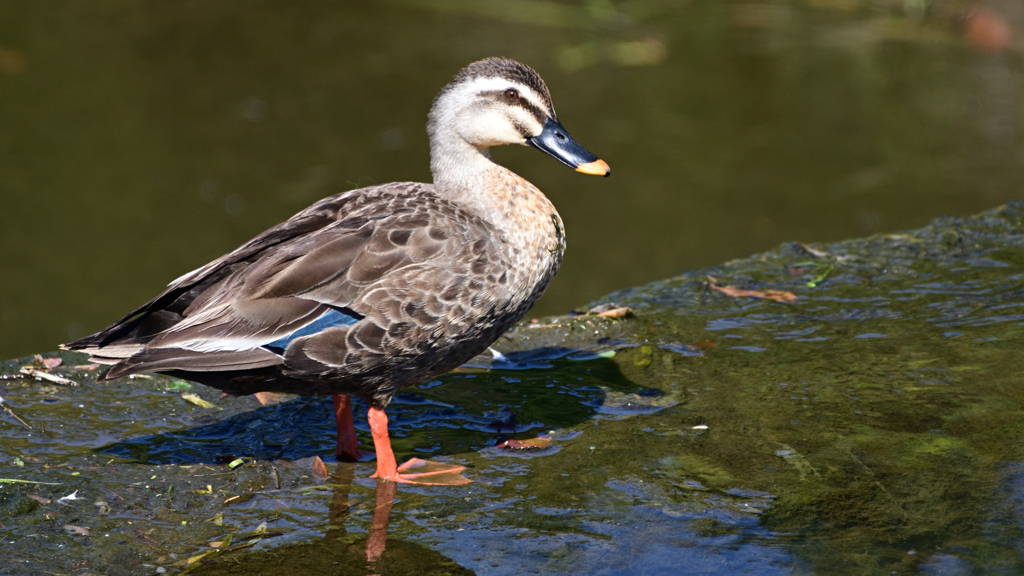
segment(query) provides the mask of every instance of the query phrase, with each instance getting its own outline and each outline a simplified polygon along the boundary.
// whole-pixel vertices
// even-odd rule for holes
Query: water
[[[78,354],[62,353],[63,364],[52,370],[80,382],[73,388],[13,376],[33,358],[1,364],[4,404],[33,429],[3,414],[0,435],[0,533],[10,574],[63,573],[154,574],[158,568],[201,574],[442,574],[1017,574],[1024,570],[1024,451],[1020,348],[1024,337],[1024,202],[976,217],[940,220],[917,231],[807,247],[789,243],[772,252],[613,294],[607,298],[634,308],[636,316],[617,320],[584,315],[520,326],[497,345],[504,357],[484,356],[451,374],[400,395],[389,409],[396,456],[430,458],[464,465],[474,483],[459,487],[379,486],[369,478],[374,464],[334,464],[329,399],[280,397],[263,407],[253,397],[221,398],[215,390],[162,377],[124,379],[98,385]],[[718,286],[792,292],[793,303],[728,296],[709,287],[711,276]],[[526,442],[548,437],[536,450],[497,448],[509,439]],[[311,463],[317,455],[327,460],[328,478],[316,477]],[[205,409],[182,398],[182,392],[196,393],[215,406]],[[363,445],[370,444],[359,406],[356,417]]]
[[[970,214],[1020,196],[1019,54],[982,50],[965,37],[958,7],[946,2],[744,3],[697,1],[678,5],[642,0],[619,4],[390,3],[353,7],[335,5],[70,3],[44,9],[30,2],[0,4],[0,190],[7,216],[0,238],[7,271],[0,278],[0,357],[24,357],[0,364],[0,396],[12,413],[0,412],[0,545],[3,573],[154,574],[159,568],[203,574],[836,574],[1018,574],[1024,571],[1024,447],[1020,355],[1024,309],[1024,210],[1019,204],[975,218],[950,219],[904,234],[942,214]],[[370,464],[335,464],[329,402],[289,397],[268,406],[160,377],[97,384],[77,354],[52,371],[81,382],[75,389],[14,376],[38,352],[106,325],[167,283],[329,193],[378,182],[429,179],[423,120],[436,90],[466,62],[497,53],[527,61],[548,80],[561,119],[579,141],[612,164],[612,179],[582,177],[529,149],[495,149],[496,157],[549,193],[566,220],[569,248],[565,267],[536,313],[561,313],[603,296],[636,310],[634,318],[560,317],[521,327],[498,344],[506,360],[485,359],[398,397],[389,411],[398,459],[418,456],[464,464],[473,483],[463,488],[376,486]],[[727,296],[708,287],[790,291],[796,303]],[[547,447],[508,451],[497,444],[550,437]],[[1013,5],[994,3],[1013,30],[1022,29]],[[201,408],[180,397],[194,391],[217,408]],[[310,469],[317,455],[333,475],[318,479]],[[360,406],[356,421],[365,447],[369,442]]]
[[[550,85],[560,118],[577,139],[611,163],[615,176],[604,180],[578,175],[531,149],[495,149],[495,157],[532,181],[553,198],[566,222],[569,249],[563,271],[535,312],[539,315],[567,312],[609,292],[772,248],[782,241],[830,241],[923,225],[940,214],[972,214],[1018,196],[1022,172],[1017,54],[978,51],[964,36],[958,2],[666,2],[584,3],[421,2],[409,1],[350,6],[313,2],[300,5],[238,2],[179,4],[63,2],[59,8],[12,0],[0,6],[0,192],[6,213],[0,237],[5,273],[0,278],[0,358],[29,354],[98,330],[161,290],[167,282],[236,246],[323,196],[376,182],[430,179],[424,117],[436,92],[463,64],[500,53],[536,67]],[[1019,26],[1012,2],[999,8],[1011,26]]]

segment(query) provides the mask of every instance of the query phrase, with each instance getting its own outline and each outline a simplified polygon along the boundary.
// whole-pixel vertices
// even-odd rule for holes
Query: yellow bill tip
[[[611,170],[607,163],[602,160],[598,159],[597,160],[587,163],[579,165],[575,170],[582,173],[609,177]]]

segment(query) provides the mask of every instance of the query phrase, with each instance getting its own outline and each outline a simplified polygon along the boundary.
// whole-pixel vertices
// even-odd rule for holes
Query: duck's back
[[[105,379],[146,371],[176,374],[232,392],[352,393],[385,402],[399,387],[417,384],[453,368],[479,353],[526,313],[556,270],[561,257],[543,264],[552,270],[522,270],[522,255],[539,247],[518,246],[483,219],[436,195],[430,184],[397,183],[354,190],[324,199],[224,256],[172,283],[167,291],[105,330],[67,345],[91,353],[96,360],[113,365]]]

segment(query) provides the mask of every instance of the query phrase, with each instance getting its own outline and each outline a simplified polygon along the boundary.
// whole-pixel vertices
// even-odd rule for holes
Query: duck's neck
[[[492,220],[490,213],[495,199],[490,197],[494,180],[501,177],[501,167],[494,163],[486,149],[480,149],[466,142],[453,132],[431,132],[431,168],[436,193],[446,199],[454,202],[487,220]]]
[[[441,197],[453,202],[494,226],[499,234],[500,241],[514,247],[509,256],[515,264],[513,283],[532,294],[528,300],[531,304],[543,291],[560,266],[565,247],[564,228],[561,219],[550,200],[538,189],[525,179],[492,161],[486,150],[473,146],[454,133],[438,128],[438,123],[431,122],[429,129],[431,144],[431,168],[433,173],[435,192]]]
[[[543,193],[523,178],[494,162],[485,148],[479,148],[468,143],[452,130],[443,128],[434,122],[430,131],[431,155],[431,166],[436,194],[454,202],[503,231],[508,231],[525,226],[535,225],[531,220],[538,219],[549,222],[552,214],[556,214],[553,206]]]

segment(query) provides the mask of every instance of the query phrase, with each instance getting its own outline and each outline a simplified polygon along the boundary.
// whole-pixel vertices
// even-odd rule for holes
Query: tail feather
[[[60,348],[64,350],[72,350],[84,352],[93,356],[92,361],[102,362],[102,359],[107,359],[107,363],[111,363],[132,357],[143,350],[144,346],[140,344],[128,344],[112,345],[103,347],[90,345],[78,347],[73,347],[74,343],[60,345]]]
[[[208,372],[246,370],[269,367],[282,364],[283,360],[281,356],[262,348],[244,352],[233,351],[221,352],[199,352],[177,348],[146,349],[134,356],[119,361],[104,373],[97,381],[106,381],[133,374],[151,372],[183,371],[188,372]]]
[[[182,320],[181,314],[165,310],[148,311],[139,309],[109,327],[101,331],[66,344],[62,344],[61,348],[67,350],[77,350],[86,352],[102,349],[105,356],[108,351],[124,345],[137,345],[138,350],[156,335]]]

